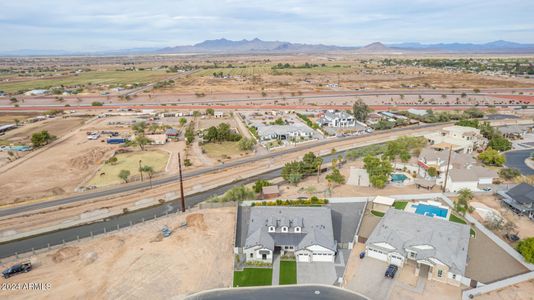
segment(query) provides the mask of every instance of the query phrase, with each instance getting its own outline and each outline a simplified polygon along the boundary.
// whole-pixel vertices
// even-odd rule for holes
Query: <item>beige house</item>
[[[374,200],[373,199],[373,204],[372,209],[376,211],[383,212],[385,213],[393,204],[395,200],[396,199],[388,197],[382,196],[376,196]]]
[[[432,218],[414,213],[393,209],[389,209],[373,231],[366,242],[366,255],[371,258],[377,259],[387,263],[397,265],[400,269],[406,264],[415,265],[415,277],[423,272],[429,280],[434,280],[457,286],[465,285],[469,286],[471,282],[470,278],[464,277],[467,263],[467,256],[470,237],[470,226],[437,218]]]
[[[483,148],[488,141],[480,134],[480,130],[472,127],[458,126],[454,125],[443,128],[441,131],[425,135],[425,137],[428,141],[431,148],[441,151],[448,150],[452,147],[452,150],[458,153],[470,153],[479,148]]]

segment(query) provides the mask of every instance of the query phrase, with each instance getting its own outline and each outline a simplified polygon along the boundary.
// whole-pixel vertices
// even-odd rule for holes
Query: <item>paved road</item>
[[[88,192],[77,195],[55,200],[37,203],[0,210],[0,217],[46,208],[67,204],[75,202],[85,201],[101,197],[105,197],[133,191],[143,189],[150,188],[150,182],[142,182],[123,185],[118,187],[105,189],[93,192]],[[264,155],[254,156],[211,167],[196,170],[184,173],[184,178],[188,178],[209,173],[227,168],[243,165],[263,159],[268,158],[272,158],[304,150],[313,146],[319,146],[346,140],[356,140],[369,136],[368,134],[361,136],[350,136],[341,138],[321,140],[311,144],[301,145],[296,147],[273,153],[268,153]],[[169,183],[179,181],[179,175],[172,176],[152,180],[153,186],[163,185]],[[408,132],[417,129],[440,126],[435,124],[427,124],[414,127],[406,128],[397,128],[388,132]],[[370,135],[376,135],[385,132],[375,132]],[[442,126],[446,124],[439,124]]]
[[[192,300],[247,300],[251,299],[260,300],[285,299],[300,300],[329,300],[333,299],[340,300],[364,300],[369,299],[363,296],[347,290],[331,286],[315,285],[296,285],[294,286],[264,287],[252,288],[243,288],[223,289],[203,292],[190,296],[185,299]]]
[[[526,166],[525,161],[534,151],[534,149],[528,149],[526,150],[510,151],[505,153],[506,161],[506,166],[510,168],[515,168],[519,170],[523,175],[534,175],[534,169],[531,169],[527,164]]]

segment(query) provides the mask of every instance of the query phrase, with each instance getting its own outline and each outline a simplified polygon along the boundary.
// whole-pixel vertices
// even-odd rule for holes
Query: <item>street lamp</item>
[[[142,160],[139,160],[139,169],[141,177],[141,181],[143,182],[143,178],[142,165]]]

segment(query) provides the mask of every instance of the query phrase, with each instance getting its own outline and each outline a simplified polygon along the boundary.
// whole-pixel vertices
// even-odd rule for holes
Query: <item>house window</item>
[[[452,277],[452,279],[456,279],[456,274],[453,274]]]
[[[283,226],[281,229],[282,232],[288,232],[288,227],[287,226]]]
[[[415,259],[416,257],[416,252],[411,252],[410,250],[409,254],[410,258]]]
[[[301,228],[299,227],[295,227],[294,230],[296,233],[300,233],[301,232]]]
[[[442,270],[438,270],[437,275],[437,276],[441,278],[443,275],[443,271]]]
[[[250,253],[250,258],[253,258],[253,253]]]
[[[268,231],[269,232],[275,232],[275,227],[273,226],[269,226]]]

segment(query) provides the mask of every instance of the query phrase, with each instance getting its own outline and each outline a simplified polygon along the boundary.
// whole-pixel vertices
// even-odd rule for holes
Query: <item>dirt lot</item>
[[[134,228],[74,244],[55,251],[37,255],[37,267],[31,272],[8,279],[7,282],[38,282],[51,283],[52,287],[47,291],[2,291],[2,296],[11,299],[145,299],[181,299],[187,295],[201,290],[231,286],[232,279],[233,243],[235,208],[223,208],[197,211],[176,217],[174,216],[136,226]],[[162,238],[160,231],[165,224],[175,232],[168,238]],[[189,226],[184,229],[177,228],[185,219]]]
[[[43,121],[27,124],[23,126],[13,130],[7,132],[2,138],[16,144],[31,144],[31,135],[36,132],[43,130],[47,131],[51,134],[57,136],[58,138],[74,130],[83,124],[88,118],[71,117],[67,118],[55,117],[57,118],[47,119]]]
[[[475,297],[476,300],[530,300],[534,299],[534,280],[530,280],[522,283],[507,287],[503,289],[495,291],[490,293]]]

